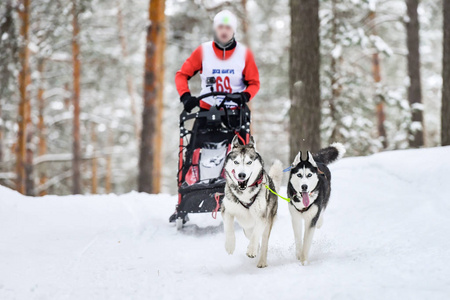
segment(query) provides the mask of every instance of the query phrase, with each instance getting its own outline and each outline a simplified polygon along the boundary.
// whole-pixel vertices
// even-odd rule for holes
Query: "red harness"
[[[258,178],[253,184],[248,186],[249,187],[257,186],[262,183],[263,179],[263,172],[261,172],[261,174]]]

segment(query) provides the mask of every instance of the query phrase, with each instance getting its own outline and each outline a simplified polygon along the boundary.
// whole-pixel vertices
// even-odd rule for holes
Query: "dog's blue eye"
[[[298,173],[297,176],[300,178],[304,177],[301,175],[303,174]]]
[[[246,165],[251,165],[252,163],[252,161],[250,161],[246,163],[248,164]]]
[[[234,161],[234,164],[237,165],[240,163],[238,161]]]
[[[312,176],[312,173],[309,173],[307,176],[308,178]]]

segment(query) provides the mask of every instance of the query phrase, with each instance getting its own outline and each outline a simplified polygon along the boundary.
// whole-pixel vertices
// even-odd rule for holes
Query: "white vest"
[[[237,43],[233,53],[228,59],[224,60],[217,57],[213,48],[214,46],[212,41],[202,44],[202,53],[203,57],[202,62],[201,85],[202,89],[200,94],[202,95],[211,92],[211,88],[207,86],[207,77],[215,77],[216,82],[213,86],[213,92],[219,92],[236,93],[244,91],[246,87],[242,73],[245,67],[246,54],[247,52],[246,47],[238,43]],[[212,106],[221,104],[225,96],[217,96],[216,98],[210,97],[201,100]],[[228,106],[236,106],[236,102],[228,101],[224,104]]]

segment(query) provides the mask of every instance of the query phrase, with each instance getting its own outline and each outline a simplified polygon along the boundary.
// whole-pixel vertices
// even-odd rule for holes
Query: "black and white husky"
[[[323,213],[327,206],[330,197],[331,187],[331,174],[327,165],[341,158],[345,153],[345,149],[343,145],[339,143],[335,143],[328,147],[320,150],[319,153],[312,155],[308,150],[306,160],[302,160],[302,154],[300,151],[296,156],[292,165],[289,177],[287,192],[289,198],[291,199],[289,209],[291,215],[296,247],[296,257],[304,264],[308,260],[309,252],[316,227],[321,228],[323,221]],[[305,226],[304,234],[302,240],[302,220],[304,220]]]
[[[227,156],[224,167],[226,175],[225,197],[223,201],[221,210],[226,238],[225,243],[225,249],[229,254],[233,254],[235,247],[235,241],[234,218],[243,227],[245,235],[250,240],[247,250],[247,256],[252,258],[256,257],[259,249],[261,249],[260,256],[257,266],[262,268],[267,266],[267,260],[268,242],[270,234],[277,212],[277,196],[269,192],[264,186],[268,185],[271,189],[276,190],[280,187],[282,176],[282,166],[280,161],[275,161],[268,174],[265,172],[263,160],[256,150],[253,137],[248,145],[241,145],[236,136],[232,142],[232,146],[231,150]],[[261,247],[260,246],[260,240],[262,240]]]

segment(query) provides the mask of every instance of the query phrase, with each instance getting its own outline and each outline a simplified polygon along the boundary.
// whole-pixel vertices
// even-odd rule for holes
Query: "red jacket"
[[[180,96],[182,96],[186,93],[190,93],[188,82],[188,80],[198,72],[202,73],[202,46],[200,46],[194,50],[189,58],[185,61],[180,70],[176,73],[175,82],[177,90]],[[250,94],[250,98],[252,98],[256,95],[260,88],[259,73],[252,53],[248,48],[245,61],[245,66],[242,74],[247,87],[243,92]],[[233,54],[235,47],[231,47],[225,50],[221,49],[213,41],[214,51],[218,58],[226,60]]]

